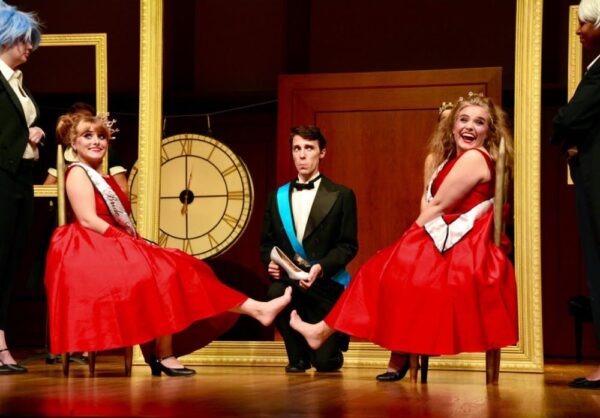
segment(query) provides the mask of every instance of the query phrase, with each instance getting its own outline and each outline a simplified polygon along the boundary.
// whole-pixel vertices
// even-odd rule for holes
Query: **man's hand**
[[[277,280],[281,279],[281,267],[277,264],[275,262],[271,261],[268,266],[268,274],[273,278]]]
[[[311,287],[314,282],[318,277],[322,276],[322,269],[320,265],[321,264],[315,264],[310,269],[308,278],[305,280],[300,280],[299,282],[299,286],[305,289],[307,289]]]

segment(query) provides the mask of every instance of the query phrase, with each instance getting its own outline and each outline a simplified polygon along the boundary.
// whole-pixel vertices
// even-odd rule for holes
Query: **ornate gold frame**
[[[569,11],[568,58],[568,69],[567,92],[567,99],[570,100],[574,93],[582,77],[582,45],[576,33],[576,31],[579,25],[578,6],[570,6]],[[567,164],[567,184],[572,185],[574,184],[570,174],[570,169]]]
[[[567,86],[569,100],[573,95],[577,86],[581,80],[582,76],[582,45],[576,33],[577,28],[579,27],[578,6],[570,6],[569,11],[569,19],[568,64],[568,82]]]
[[[541,53],[543,0],[517,0],[516,29],[515,107],[515,239],[516,271],[518,283],[520,341],[517,345],[503,349],[501,370],[537,372],[543,371],[543,353],[541,299],[540,185],[540,125],[541,103]],[[141,14],[140,125],[140,152],[139,161],[148,170],[141,190],[146,190],[143,229],[143,234],[150,238],[156,235],[158,226],[157,188],[160,163],[159,157],[160,135],[160,104],[162,33],[162,0],[141,0]],[[217,341],[182,359],[188,364],[237,365],[284,365],[288,361],[282,341],[257,342],[253,341],[238,342]],[[372,367],[382,367],[387,364],[390,353],[370,343],[351,343],[345,364],[349,366]],[[432,358],[431,367],[459,369],[483,369],[486,357],[481,353]],[[135,353],[134,363],[142,364],[143,360],[139,348]]]
[[[102,113],[107,112],[108,104],[108,91],[107,50],[107,37],[106,33],[87,33],[85,34],[48,34],[42,35],[40,46],[45,47],[70,46],[93,46],[95,49],[96,107],[97,111]],[[57,185],[34,185],[34,197],[56,197],[58,193]]]

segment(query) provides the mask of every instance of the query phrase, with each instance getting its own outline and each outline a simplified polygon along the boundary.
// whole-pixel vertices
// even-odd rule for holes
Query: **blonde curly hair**
[[[429,152],[432,157],[432,165],[437,168],[445,159],[456,157],[456,143],[454,138],[453,129],[455,121],[461,110],[468,106],[479,106],[483,108],[487,111],[489,117],[488,122],[489,129],[483,145],[495,162],[498,156],[500,140],[504,138],[506,149],[506,166],[509,172],[512,172],[513,162],[513,141],[512,136],[508,128],[506,113],[489,98],[479,94],[470,92],[466,98],[460,97],[456,102],[449,116],[439,124],[431,138],[429,144]]]

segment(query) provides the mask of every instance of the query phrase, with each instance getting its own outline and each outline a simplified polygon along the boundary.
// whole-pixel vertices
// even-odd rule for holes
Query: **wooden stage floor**
[[[198,375],[187,378],[151,377],[149,367],[134,366],[131,378],[123,377],[121,356],[99,356],[96,377],[88,377],[87,366],[72,364],[70,378],[63,378],[60,364],[48,365],[41,359],[28,363],[29,373],[21,375],[0,376],[0,414],[4,416],[131,416],[258,417],[459,417],[600,417],[600,390],[574,390],[565,386],[568,381],[593,369],[595,364],[576,365],[571,362],[546,364],[545,374],[501,373],[499,386],[486,387],[484,372],[465,372],[431,370],[428,384],[411,384],[407,379],[392,383],[379,383],[373,377],[382,370],[346,367],[342,372],[327,374],[313,372],[291,375],[285,374],[282,367],[195,367]]]

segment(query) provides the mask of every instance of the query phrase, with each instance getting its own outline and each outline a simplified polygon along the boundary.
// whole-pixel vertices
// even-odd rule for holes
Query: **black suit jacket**
[[[582,184],[578,185],[583,188],[590,211],[594,218],[593,223],[596,240],[600,244],[600,59],[585,74],[568,104],[560,109],[554,120],[554,133],[551,140],[555,144],[562,144],[565,150],[573,146],[577,146],[578,150],[577,158],[579,159],[581,179]]]
[[[312,260],[316,260],[322,267],[324,278],[330,278],[346,266],[354,257],[358,250],[356,197],[351,189],[334,183],[327,178],[323,176],[309,215],[302,244],[308,257]],[[276,191],[270,194],[264,216],[263,227],[260,246],[260,252],[265,268],[270,262],[270,253],[273,246],[277,246],[291,258],[295,253],[287,237],[278,211]]]
[[[16,173],[20,163],[28,141],[29,135],[29,128],[20,102],[14,91],[4,76],[0,72],[0,168],[12,173]],[[25,90],[35,105],[37,114],[39,115],[39,110],[29,91]]]

